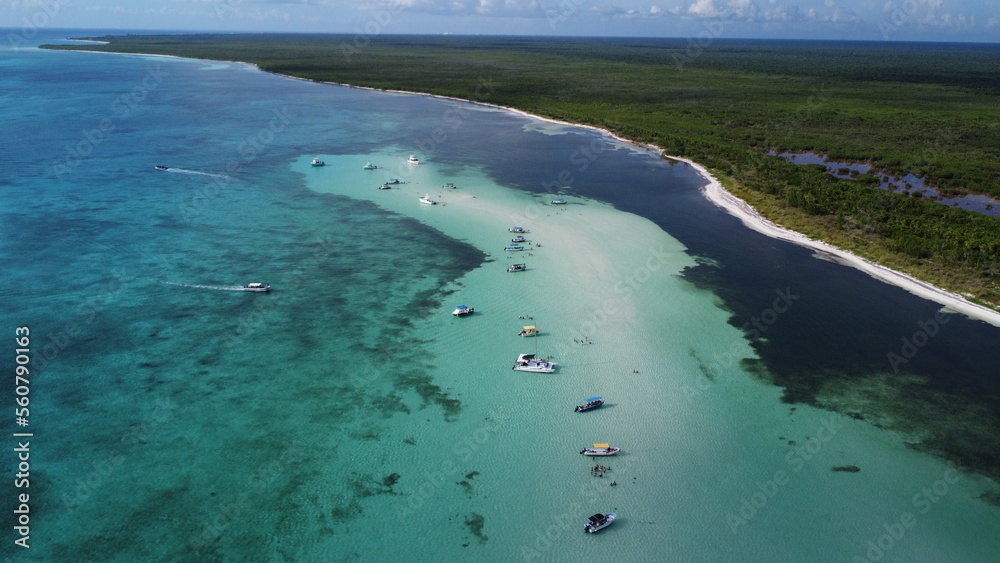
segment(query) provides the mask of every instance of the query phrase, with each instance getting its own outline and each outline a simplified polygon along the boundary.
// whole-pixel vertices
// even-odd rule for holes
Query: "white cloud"
[[[604,5],[590,8],[589,11],[598,14],[606,19],[613,19],[626,20],[655,18],[663,15],[663,11],[659,7],[654,5],[647,9],[629,9],[614,5]]]
[[[715,19],[740,20],[753,21],[759,12],[757,4],[752,0],[698,0],[689,6],[686,13],[689,17],[704,19],[708,18]]]

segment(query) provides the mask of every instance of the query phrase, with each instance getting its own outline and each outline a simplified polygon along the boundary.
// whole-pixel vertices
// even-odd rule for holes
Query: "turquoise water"
[[[989,561],[1000,547],[998,510],[979,498],[993,483],[906,446],[909,439],[854,418],[781,401],[783,390],[759,379],[745,360],[828,354],[779,332],[806,319],[827,331],[827,340],[897,338],[897,328],[850,324],[815,308],[820,287],[827,302],[866,292],[883,304],[863,303],[874,317],[894,319],[913,298],[794,248],[755,236],[702,200],[695,174],[598,134],[456,102],[311,84],[260,73],[244,65],[139,57],[6,50],[1,55],[6,146],[0,186],[3,190],[0,250],[5,266],[0,309],[7,328],[27,325],[33,336],[31,549],[4,543],[4,556],[40,560],[570,561],[587,554],[627,561],[809,560]],[[593,477],[579,449],[598,441],[622,447],[604,478]],[[741,280],[753,298],[702,281],[753,270],[802,272]],[[554,375],[510,371],[517,354],[537,352],[559,363]],[[776,316],[765,335],[750,338],[737,319],[744,308],[759,316],[772,307]],[[587,515],[617,511],[618,522],[595,537],[580,532]],[[955,319],[948,328],[976,343],[996,336]],[[662,202],[677,215],[651,219],[625,211]],[[514,225],[527,227],[528,250],[505,253]],[[609,403],[595,412],[573,413],[572,406],[599,394]],[[272,284],[269,295],[231,290],[253,280]],[[945,361],[931,345],[913,361]],[[534,340],[516,336],[529,323],[543,330]],[[460,303],[477,309],[466,319],[449,314]],[[552,207],[554,181],[568,204]],[[391,191],[376,188],[389,177],[402,181]],[[640,186],[657,190],[637,199],[627,194]],[[505,272],[515,261],[529,264],[526,272]],[[724,249],[748,255],[749,268]],[[981,351],[968,372],[988,362]],[[426,193],[440,204],[420,205]]]

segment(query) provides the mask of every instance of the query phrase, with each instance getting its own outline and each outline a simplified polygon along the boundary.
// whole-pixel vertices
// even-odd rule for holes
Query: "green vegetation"
[[[703,47],[687,40],[478,37],[287,35],[178,35],[111,37],[111,45],[54,46],[50,48],[161,54],[251,62],[268,71],[322,81],[432,93],[515,107],[536,114],[604,128],[636,141],[655,144],[671,155],[685,156],[706,166],[729,188],[775,222],[967,296],[994,308],[1000,308],[1000,219],[955,209],[922,198],[874,189],[863,174],[854,179],[835,179],[819,166],[798,166],[767,155],[768,151],[813,151],[840,161],[870,161],[875,169],[899,175],[913,173],[953,195],[968,192],[1000,194],[1000,47],[993,45],[797,42],[716,40]]]

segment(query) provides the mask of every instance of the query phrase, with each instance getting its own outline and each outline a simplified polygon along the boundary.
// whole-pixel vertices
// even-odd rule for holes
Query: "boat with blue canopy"
[[[582,412],[592,410],[598,408],[604,404],[604,402],[600,396],[595,396],[597,397],[592,397],[585,400],[583,405],[579,405],[575,407],[575,412]]]
[[[456,309],[451,313],[455,316],[466,316],[474,313],[474,309],[465,305],[458,305]]]
[[[522,251],[524,250],[524,246],[515,243],[511,243],[504,249],[507,251]]]

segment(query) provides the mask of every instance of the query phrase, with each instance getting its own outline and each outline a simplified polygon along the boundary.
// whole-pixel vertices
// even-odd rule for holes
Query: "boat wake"
[[[221,174],[205,172],[193,170],[184,169],[176,168],[167,168],[166,172],[207,176],[217,178],[228,179],[232,178],[226,174]]]
[[[158,280],[161,284],[190,288],[224,291],[246,291],[246,288],[242,286],[220,286],[196,284],[191,284],[171,282]]]

